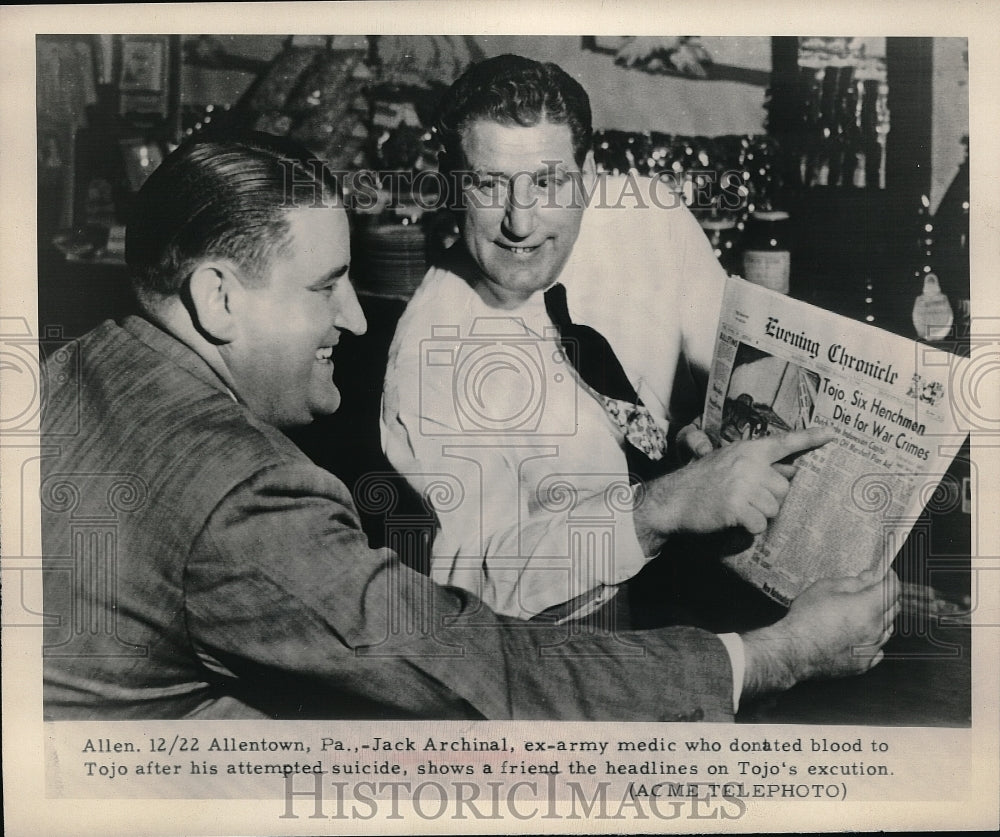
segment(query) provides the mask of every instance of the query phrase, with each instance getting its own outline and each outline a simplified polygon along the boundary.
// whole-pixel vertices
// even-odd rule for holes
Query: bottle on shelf
[[[791,263],[791,241],[789,213],[783,210],[761,209],[752,212],[746,224],[743,251],[743,275],[746,280],[784,294],[789,294]]]

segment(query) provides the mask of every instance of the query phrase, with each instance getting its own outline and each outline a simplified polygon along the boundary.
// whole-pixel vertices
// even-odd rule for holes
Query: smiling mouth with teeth
[[[318,349],[315,354],[316,361],[326,362],[332,360],[333,346],[329,346]]]
[[[500,244],[501,247],[511,253],[517,255],[522,255],[531,253],[537,250],[541,245],[537,245],[529,247],[521,247],[504,244]]]

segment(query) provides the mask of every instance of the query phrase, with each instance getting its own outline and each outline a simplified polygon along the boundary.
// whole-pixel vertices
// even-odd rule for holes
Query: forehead
[[[346,211],[341,207],[302,207],[288,210],[286,215],[289,225],[289,237],[294,251],[301,252],[321,251],[332,256],[343,252],[342,258],[347,259],[349,255],[349,229]]]
[[[333,269],[350,263],[350,241],[348,221],[345,210],[339,207],[302,207],[289,210],[285,214],[289,225],[288,242],[283,255],[276,262],[274,266],[279,272],[295,272],[304,281],[318,277]]]
[[[462,133],[462,149],[468,165],[478,171],[503,172],[509,174],[521,170],[533,171],[543,163],[575,167],[575,163],[571,131],[568,125],[542,122],[532,126],[509,125],[486,119],[479,119],[469,124]]]

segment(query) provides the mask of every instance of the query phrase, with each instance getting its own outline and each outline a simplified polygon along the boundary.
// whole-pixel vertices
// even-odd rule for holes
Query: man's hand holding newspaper
[[[837,437],[829,428],[813,427],[773,437],[735,443],[714,450],[699,421],[684,428],[677,437],[694,459],[681,469],[645,483],[646,499],[635,509],[637,528],[658,544],[662,532],[710,533],[729,528],[741,528],[756,536],[766,531],[769,520],[777,517],[796,471],[794,457],[832,442]],[[784,690],[806,679],[839,677],[863,673],[879,663],[884,655],[881,649],[891,635],[893,622],[900,610],[900,584],[894,572],[872,569],[855,576],[820,579],[805,589],[791,605],[786,616],[771,626],[742,634],[745,657],[743,699],[771,690]]]
[[[773,625],[743,634],[746,663],[743,690],[744,698],[775,689],[786,689],[803,680],[818,678],[832,678],[861,674],[878,664],[884,655],[881,649],[891,636],[893,623],[900,610],[900,583],[894,571],[869,570],[853,577],[822,579],[807,587],[793,602],[786,616]]]
[[[848,320],[736,279],[728,284],[703,417],[679,431],[676,441],[689,464],[644,485],[646,495],[635,511],[636,528],[645,547],[655,550],[671,532],[705,533],[740,528],[754,544],[724,562],[771,597],[790,607],[776,624],[742,634],[746,657],[743,695],[787,688],[805,679],[861,674],[879,663],[901,605],[902,584],[890,566],[904,534],[899,521],[914,521],[964,435],[949,407],[948,370],[966,362],[927,346]]]

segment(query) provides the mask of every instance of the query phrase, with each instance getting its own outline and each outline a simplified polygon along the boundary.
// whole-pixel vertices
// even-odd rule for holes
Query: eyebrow
[[[319,289],[347,275],[349,270],[349,264],[345,264],[330,271],[308,286],[311,289]]]

